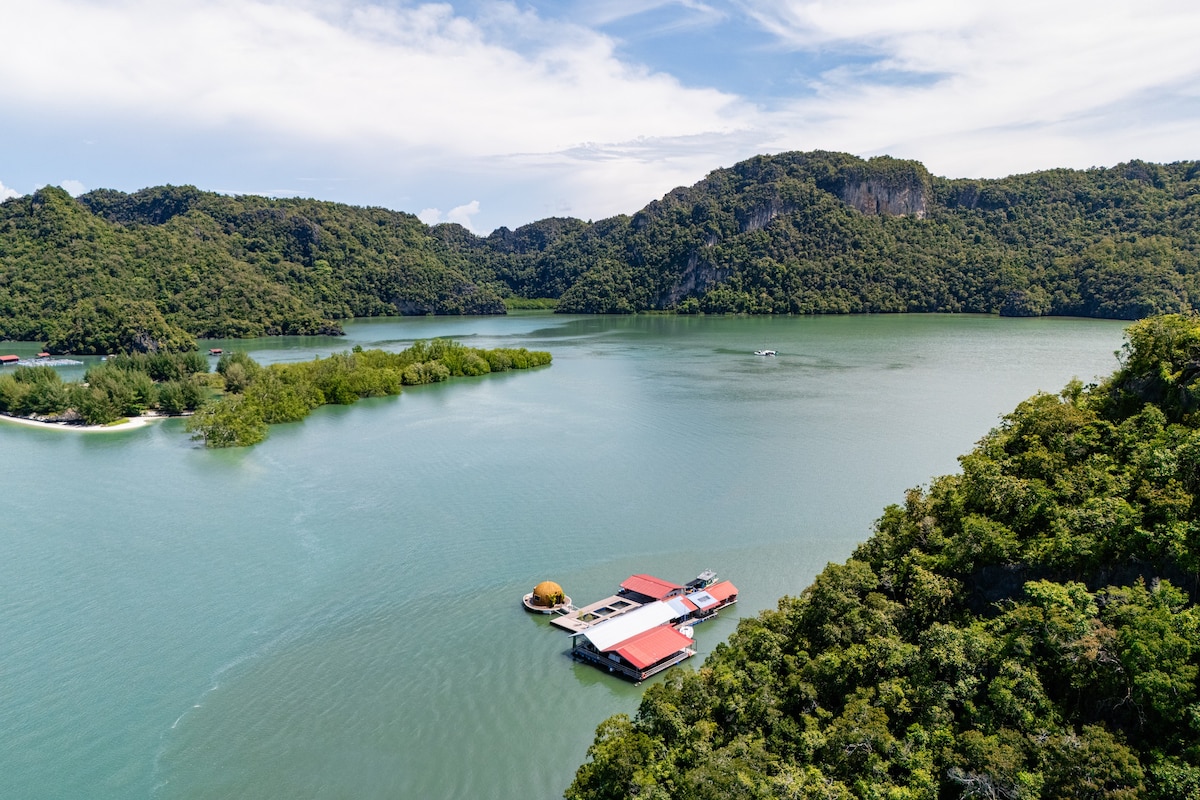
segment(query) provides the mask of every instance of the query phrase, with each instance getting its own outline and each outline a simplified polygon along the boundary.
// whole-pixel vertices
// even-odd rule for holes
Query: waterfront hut
[[[640,603],[664,600],[668,598],[683,595],[685,591],[685,586],[644,574],[634,574],[620,585],[621,590],[619,594],[624,597],[628,597]]]
[[[691,616],[697,621],[707,620],[716,615],[718,611],[736,602],[738,598],[738,589],[729,581],[724,581],[711,585],[701,590],[690,593],[684,598],[695,606],[695,610]]]
[[[681,662],[695,653],[693,640],[670,625],[662,625],[640,633],[613,646],[606,654],[607,660],[619,665],[621,674],[640,681]]]
[[[577,659],[630,679],[639,681],[681,662],[695,653],[693,639],[672,627],[671,622],[679,618],[679,611],[668,602],[654,601],[616,617],[592,626],[573,635],[572,655]]]

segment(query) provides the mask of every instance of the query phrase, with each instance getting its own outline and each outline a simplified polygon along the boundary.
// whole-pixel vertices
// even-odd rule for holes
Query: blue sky
[[[1192,0],[992,0],[687,0],[399,2],[395,0],[0,0],[0,199],[57,183],[75,194],[97,188],[136,189],[173,182],[221,192],[310,197],[412,212],[428,222],[457,221],[480,233],[560,214],[592,219],[633,212],[672,189],[759,153],[819,149],[919,159],[935,174],[951,177],[993,177],[1054,167],[1106,166],[1131,159],[1170,161],[1200,159],[1200,6]]]

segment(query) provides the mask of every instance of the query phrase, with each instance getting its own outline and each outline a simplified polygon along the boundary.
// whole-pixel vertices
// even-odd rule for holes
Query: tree
[[[194,440],[203,441],[206,447],[213,448],[250,446],[263,440],[267,433],[267,426],[261,408],[241,395],[229,395],[205,406],[188,419],[186,427]]]

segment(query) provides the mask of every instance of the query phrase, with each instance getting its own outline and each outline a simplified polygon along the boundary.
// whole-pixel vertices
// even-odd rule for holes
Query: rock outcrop
[[[840,169],[832,185],[823,186],[847,204],[866,215],[881,215],[925,217],[931,195],[932,178],[920,162],[895,159],[884,155]]]
[[[921,183],[897,185],[890,180],[869,178],[856,183],[847,183],[839,193],[840,199],[862,213],[872,215],[913,216],[917,218],[924,218],[927,210],[927,191]]]

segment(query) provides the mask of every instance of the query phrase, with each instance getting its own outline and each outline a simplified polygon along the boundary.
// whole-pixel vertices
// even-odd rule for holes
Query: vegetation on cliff
[[[528,299],[556,299],[560,311],[613,314],[653,310],[782,314],[930,311],[1135,318],[1197,308],[1200,293],[1200,163],[1127,163],[1109,169],[1055,170],[994,180],[949,180],[932,176],[917,162],[820,152],[760,156],[714,172],[692,187],[676,189],[634,214],[592,222],[557,217],[480,237],[453,223],[428,227],[410,214],[310,200],[216,195],[190,187],[160,186],[131,194],[101,189],[74,199],[53,186],[0,204],[0,338],[45,341],[53,352],[101,353],[191,349],[193,338],[339,332],[339,319],[390,314],[494,314]]]
[[[610,220],[600,248],[591,229],[563,235],[542,251],[525,254],[527,274],[557,275],[559,263],[572,263],[579,276],[561,295],[560,311],[615,312],[657,309],[697,312],[781,313],[974,312],[1026,316],[1051,314],[1131,319],[1194,308],[1200,299],[1200,164],[1153,165],[1134,162],[1109,169],[1052,171],[989,181],[952,181],[929,176],[919,164],[880,157],[866,161],[833,153],[791,153],[753,159],[713,173],[692,188],[675,190],[630,218]]]
[[[635,720],[620,715],[604,722],[566,797],[576,800],[607,798],[1163,798],[1200,797],[1200,318],[1172,315],[1144,320],[1130,327],[1120,369],[1100,386],[1069,385],[1059,396],[1041,394],[1023,402],[961,460],[961,473],[940,478],[885,511],[874,534],[844,564],[830,564],[800,596],[783,598],[776,609],[746,620],[697,672],[678,670],[647,690]]]

